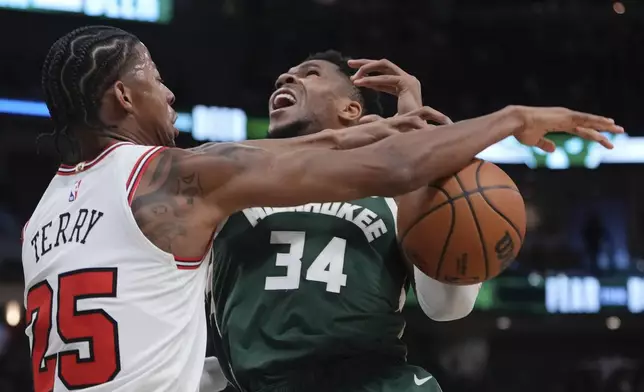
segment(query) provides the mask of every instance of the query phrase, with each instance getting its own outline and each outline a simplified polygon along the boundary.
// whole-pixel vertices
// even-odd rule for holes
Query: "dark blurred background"
[[[409,362],[427,367],[438,378],[446,392],[487,391],[644,392],[644,216],[644,171],[644,94],[644,1],[615,2],[610,0],[83,0],[0,0],[0,221],[0,392],[31,392],[29,346],[24,334],[23,285],[20,258],[19,233],[56,169],[57,159],[46,147],[36,154],[36,135],[50,130],[40,88],[40,66],[52,41],[77,26],[100,23],[115,25],[136,33],[147,44],[168,86],[176,93],[182,133],[178,144],[186,147],[208,140],[236,140],[263,137],[266,129],[267,102],[275,77],[313,52],[334,48],[354,57],[389,58],[422,81],[425,102],[458,120],[491,112],[509,104],[564,106],[614,117],[629,133],[614,140],[616,147],[611,153],[573,138],[559,137],[557,152],[546,157],[509,139],[485,151],[480,157],[499,163],[514,178],[526,200],[529,218],[529,232],[519,260],[504,275],[484,285],[475,312],[464,320],[447,324],[433,323],[421,314],[412,295],[406,310],[409,322],[405,337],[409,345]],[[394,100],[386,102],[392,115]]]

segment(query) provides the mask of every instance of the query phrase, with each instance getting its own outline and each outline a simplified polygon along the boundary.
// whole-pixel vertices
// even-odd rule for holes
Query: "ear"
[[[359,120],[362,115],[363,110],[361,104],[356,101],[350,100],[344,101],[344,100],[339,103],[341,106],[339,109],[339,116],[342,123],[349,124],[354,123]]]
[[[112,87],[112,90],[117,101],[119,106],[128,113],[133,113],[134,109],[132,99],[132,94],[131,89],[126,86],[121,80],[116,81]]]

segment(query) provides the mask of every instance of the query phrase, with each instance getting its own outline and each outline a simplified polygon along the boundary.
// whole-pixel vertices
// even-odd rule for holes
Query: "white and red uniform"
[[[192,260],[178,259],[154,246],[139,230],[130,208],[132,197],[147,165],[164,148],[118,143],[108,147],[97,159],[72,167],[61,167],[49,185],[24,231],[22,257],[25,282],[25,304],[27,311],[27,334],[30,340],[35,387],[35,392],[63,391],[126,392],[198,391],[204,364],[206,345],[206,321],[204,307],[204,295],[210,246],[203,258]]]

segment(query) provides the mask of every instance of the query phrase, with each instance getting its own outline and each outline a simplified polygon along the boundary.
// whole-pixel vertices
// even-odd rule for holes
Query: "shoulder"
[[[145,207],[150,208],[160,201],[201,206],[200,201],[209,200],[216,203],[219,192],[249,166],[260,166],[258,160],[263,154],[261,149],[234,143],[209,143],[208,145],[195,149],[165,148],[158,153],[148,164],[132,202],[132,209],[135,214]]]

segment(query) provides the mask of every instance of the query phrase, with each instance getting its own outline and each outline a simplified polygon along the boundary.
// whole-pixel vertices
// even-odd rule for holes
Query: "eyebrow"
[[[319,64],[311,62],[305,62],[301,64],[300,64],[296,67],[290,69],[288,73],[295,73],[304,70],[312,68],[320,69],[321,68]]]

